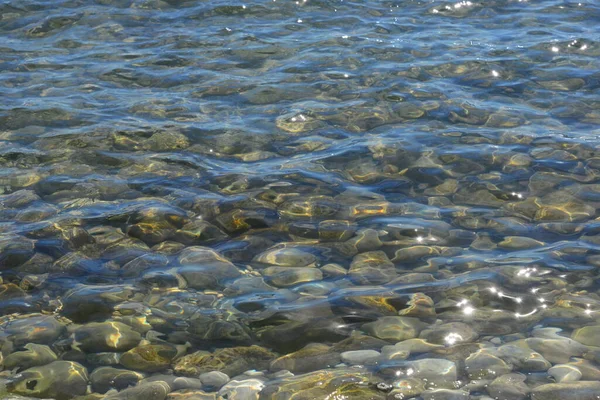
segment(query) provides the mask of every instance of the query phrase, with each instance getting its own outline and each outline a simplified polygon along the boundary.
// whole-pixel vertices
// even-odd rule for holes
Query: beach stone
[[[453,382],[457,380],[458,373],[455,362],[443,359],[424,358],[422,359],[406,362],[407,363],[402,365],[406,375],[411,368],[412,370],[409,376],[433,382]]]
[[[571,336],[572,339],[582,344],[596,347],[600,347],[600,325],[594,325],[592,326],[587,326],[574,330]]]
[[[90,374],[90,379],[93,391],[98,392],[103,394],[112,389],[122,390],[130,386],[134,386],[145,377],[142,374],[132,371],[110,367],[98,367]]]
[[[393,389],[388,395],[388,399],[409,399],[415,397],[419,395],[426,390],[426,382],[421,379],[408,377],[403,379],[397,380],[392,383]]]
[[[112,352],[103,352],[99,353],[89,353],[85,354],[85,359],[88,364],[96,366],[109,366],[118,365],[122,353]]]
[[[470,355],[465,361],[465,369],[470,379],[493,379],[511,372],[511,367],[501,359],[492,354],[486,349],[480,349],[480,350]]]
[[[47,365],[29,368],[16,376],[7,386],[8,392],[20,395],[39,398],[53,398],[57,400],[61,400],[70,399],[78,395],[82,395],[86,393],[88,382],[88,374],[86,368],[76,362],[64,361],[55,361]]]
[[[566,383],[557,383],[541,385],[534,388],[531,393],[531,400],[562,400],[566,399],[573,400],[597,400],[600,395],[600,382],[596,381],[578,381],[580,382]]]
[[[581,359],[574,357],[572,358],[574,361],[570,362],[566,365],[572,366],[576,368],[580,371],[582,375],[581,380],[591,381],[594,380],[600,380],[600,368],[597,363],[598,362],[593,362],[586,359]]]
[[[389,345],[389,342],[384,340],[378,339],[368,335],[366,335],[358,331],[353,331],[350,336],[340,341],[332,346],[332,350],[338,352],[350,351],[355,350],[366,350],[368,349],[377,350],[381,349],[385,346]]]
[[[497,352],[497,356],[501,358],[506,362],[514,366],[515,369],[519,370],[537,372],[546,371],[553,365],[539,353],[530,349],[524,342],[525,346],[519,346],[509,343],[498,347]]]
[[[265,386],[262,380],[258,379],[247,379],[242,381],[232,380],[230,381],[221,388],[218,393],[220,398],[231,399],[246,399],[250,400],[254,399],[258,400],[260,392]]]
[[[230,376],[234,376],[242,373],[247,370],[252,369],[260,370],[268,368],[270,362],[277,357],[275,354],[259,346],[253,345],[248,347],[236,347],[219,349],[212,353],[201,351],[187,355],[175,361],[173,368],[177,374],[188,376],[198,376],[203,373],[214,371],[218,371]]]
[[[169,367],[172,361],[178,354],[177,349],[173,346],[165,344],[148,344],[133,348],[123,354],[120,359],[120,363],[126,368],[145,372],[157,372],[165,369]]]
[[[352,261],[349,270],[348,275],[351,280],[359,284],[382,284],[391,281],[396,275],[396,271],[394,265],[383,251],[369,251],[355,256]]]
[[[298,375],[265,382],[265,387],[260,394],[261,398],[274,399],[287,399],[291,398],[302,399],[323,399],[330,398],[384,400],[387,394],[377,389],[375,385],[369,385],[369,376],[357,369],[341,368],[335,368]]]
[[[380,339],[397,342],[417,337],[426,324],[420,321],[419,319],[410,317],[402,317],[389,316],[385,317],[381,317],[376,321],[364,324],[361,329],[368,334]]]
[[[277,287],[283,288],[293,286],[305,282],[317,281],[322,280],[323,274],[321,270],[316,268],[296,267],[268,267],[261,271],[267,283]]]
[[[530,390],[525,382],[526,376],[521,374],[511,373],[495,378],[487,387],[487,391],[491,397],[495,399],[512,400],[523,400],[528,397]]]
[[[407,307],[399,311],[397,315],[404,316],[422,318],[432,318],[436,316],[435,305],[434,301],[428,296],[422,293],[416,293],[411,295],[411,297],[407,304]]]
[[[178,132],[173,132],[161,131],[154,134],[144,142],[144,147],[152,151],[168,151],[184,149],[190,146],[189,139],[184,135]]]
[[[141,335],[129,326],[119,322],[108,321],[104,322],[93,322],[79,327],[72,333],[73,342],[73,346],[85,352],[101,352],[126,351],[136,346],[141,341]]]
[[[202,383],[208,391],[218,390],[230,380],[229,376],[219,371],[213,371],[200,374],[199,378]]]
[[[174,391],[167,395],[166,400],[217,400],[217,393],[210,393],[202,390],[184,389],[186,390]]]
[[[339,353],[331,351],[331,347],[321,343],[312,343],[307,345],[303,348],[297,351],[287,354],[276,359],[271,363],[270,368],[273,371],[287,370],[294,373],[303,373],[321,369],[329,368],[334,366],[340,362],[340,357]]]
[[[66,331],[65,325],[53,316],[38,314],[31,314],[27,315],[22,315],[14,319],[9,319],[4,323],[0,332],[0,340],[5,339],[11,342],[16,347],[24,346],[28,343],[47,344],[51,344]]]
[[[315,267],[317,263],[317,259],[315,255],[297,248],[291,247],[285,247],[283,248],[268,250],[256,256],[254,261],[261,264],[270,265],[280,267],[292,267],[296,268],[301,267]]]
[[[242,276],[238,268],[232,263],[210,249],[195,247],[191,247],[182,251],[178,261],[183,265],[176,270],[187,283],[188,287],[199,290],[216,289],[223,289],[225,281],[233,280]]]
[[[547,360],[552,363],[565,364],[569,362],[571,357],[579,357],[586,353],[589,347],[583,345],[576,341],[567,338],[561,339],[552,339],[530,338],[526,339],[527,345],[532,349],[538,352]]]
[[[379,360],[381,355],[378,351],[372,350],[357,350],[353,351],[349,351],[340,353],[341,361],[347,364],[354,365],[373,365]]]
[[[498,247],[509,250],[524,250],[539,247],[544,245],[544,243],[531,238],[518,236],[506,236],[504,240],[498,243]]]
[[[165,382],[161,381],[144,383],[123,390],[117,393],[107,395],[104,399],[107,400],[135,400],[139,399],[146,400],[165,400],[168,394],[171,390],[170,386]]]
[[[556,381],[558,383],[562,383],[579,381],[582,377],[581,371],[576,367],[572,365],[566,364],[558,364],[548,369],[548,374],[552,376]]]
[[[16,368],[22,370],[37,366],[45,365],[57,360],[57,356],[51,348],[46,345],[42,345],[31,343],[29,343],[24,346],[25,350],[12,353],[4,358],[3,363],[2,363],[5,369],[12,369]]]
[[[421,338],[430,343],[444,345],[451,345],[463,343],[470,343],[477,339],[479,335],[477,333],[471,326],[461,322],[451,322],[445,324],[435,325],[422,331],[419,336]]]
[[[357,231],[354,237],[351,238],[346,242],[351,245],[359,252],[367,252],[375,250],[381,248],[383,244],[379,237],[379,233],[374,229],[366,228],[368,229],[362,229]]]
[[[158,374],[154,374],[142,380],[140,384],[142,385],[147,383],[158,382],[163,382],[169,385],[171,391],[180,390],[184,390],[189,389],[196,390],[205,389],[202,382],[199,378],[181,377],[176,375]]]
[[[436,350],[440,350],[444,348],[444,346],[429,343],[422,339],[409,339],[397,343],[392,346],[386,346],[382,348],[382,356],[384,360],[405,359],[412,354],[435,352]]]
[[[433,389],[431,390],[427,390],[421,393],[421,397],[425,400],[469,400],[470,398],[469,392],[466,392],[461,390],[439,389]]]

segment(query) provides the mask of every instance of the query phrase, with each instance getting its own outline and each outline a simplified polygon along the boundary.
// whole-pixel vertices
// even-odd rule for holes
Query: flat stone
[[[578,381],[580,382],[566,383],[558,383],[542,385],[538,386],[531,391],[531,400],[597,400],[600,395],[600,382],[596,381]]]
[[[86,368],[76,362],[64,361],[55,361],[47,365],[29,368],[16,376],[14,381],[10,382],[7,386],[8,392],[20,395],[41,398],[69,399],[77,395],[82,395],[86,393],[89,378]]]
[[[230,376],[234,376],[242,373],[247,370],[252,369],[260,370],[267,368],[271,360],[275,359],[275,354],[259,346],[254,345],[247,347],[238,347],[218,349],[213,354],[201,351],[187,355],[179,359],[174,363],[173,367],[176,373],[187,376],[198,376],[204,372],[218,371],[222,372]]]
[[[421,397],[425,400],[469,400],[470,398],[469,392],[466,392],[461,390],[439,389],[434,389],[432,390],[427,390],[421,393]]]
[[[541,354],[529,348],[523,340],[524,346],[519,346],[512,342],[506,344],[499,347],[496,355],[508,363],[514,366],[514,369],[534,372],[547,371],[552,365],[549,361],[544,358]]]
[[[597,347],[600,347],[600,325],[595,325],[591,326],[587,326],[577,329],[572,333],[571,338],[576,341],[585,345]]]
[[[264,387],[263,381],[259,379],[247,379],[242,381],[232,380],[225,385],[218,391],[219,398],[232,399],[238,399],[258,400],[258,395]]]
[[[465,361],[465,368],[469,377],[472,379],[492,379],[511,372],[511,367],[501,359],[492,354],[486,349],[482,349],[470,355]]]
[[[151,400],[165,400],[168,394],[171,390],[170,386],[165,382],[161,381],[144,383],[123,390],[117,393],[107,395],[104,399],[107,400],[132,400],[136,399]]]
[[[473,342],[479,335],[472,327],[464,323],[457,322],[448,323],[439,325],[435,325],[430,328],[423,330],[419,336],[429,342],[435,344],[446,345],[450,345]]]
[[[217,371],[213,371],[201,374],[200,374],[199,378],[203,384],[209,390],[218,390],[230,380],[229,376],[221,372]]]
[[[487,387],[487,391],[493,399],[514,400],[522,400],[526,399],[530,391],[529,387],[525,384],[526,376],[521,374],[512,373],[503,375],[493,380]]]
[[[574,382],[578,381],[582,378],[582,374],[580,370],[576,367],[572,365],[566,364],[559,364],[554,366],[548,370],[548,374],[552,376],[556,381],[557,383],[561,383]]]
[[[92,322],[77,328],[73,333],[73,346],[78,348],[85,352],[101,352],[126,351],[136,346],[141,341],[141,335],[129,326],[119,322],[109,321],[104,322]]]
[[[529,347],[538,352],[547,360],[552,363],[558,363],[563,364],[569,362],[571,357],[579,357],[586,353],[588,349],[588,347],[568,338],[560,339],[529,338],[526,341]]]
[[[376,321],[365,324],[361,327],[363,331],[377,338],[396,342],[414,338],[418,336],[420,331],[427,325],[416,318],[408,317],[400,317],[390,316],[388,317],[381,317]]]
[[[3,360],[3,365],[5,369],[11,369],[18,368],[21,370],[37,366],[45,365],[57,360],[57,355],[48,346],[31,343],[29,343],[24,346],[25,350],[12,353]]]
[[[331,351],[330,347],[321,343],[311,343],[301,349],[278,358],[271,363],[270,369],[274,371],[288,370],[294,373],[301,373],[333,367],[340,362],[340,356],[337,352]]]
[[[350,351],[344,352],[340,354],[341,360],[347,364],[354,365],[372,365],[376,363],[380,358],[381,354],[377,351],[373,350],[356,350],[354,351]]]

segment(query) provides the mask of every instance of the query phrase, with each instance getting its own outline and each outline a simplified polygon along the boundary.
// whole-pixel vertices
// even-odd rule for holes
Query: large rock
[[[78,328],[73,332],[73,347],[76,347],[85,352],[95,352],[93,353],[103,352],[126,351],[136,346],[141,341],[141,335],[130,327],[120,322],[107,321],[98,323],[95,322],[89,323]]]
[[[88,374],[86,368],[76,362],[62,361],[56,361],[49,364],[42,366],[30,368],[26,370],[14,377],[12,382],[7,385],[7,390],[12,393],[24,396],[40,398],[53,398],[57,400],[66,400],[86,393],[88,382]]]

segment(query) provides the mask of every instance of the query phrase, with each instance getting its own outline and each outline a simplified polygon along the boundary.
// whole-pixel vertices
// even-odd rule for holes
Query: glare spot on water
[[[452,332],[453,333],[450,333],[444,338],[445,342],[449,345],[454,345],[458,340],[462,340],[463,339],[462,336],[456,333]]]
[[[551,49],[552,52],[558,52],[559,50],[559,48],[555,46],[554,45]]]

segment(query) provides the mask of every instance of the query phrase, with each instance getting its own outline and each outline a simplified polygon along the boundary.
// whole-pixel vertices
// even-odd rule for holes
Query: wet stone
[[[270,369],[274,371],[287,370],[294,373],[304,373],[319,369],[331,368],[340,362],[340,354],[330,350],[332,347],[319,343],[310,344],[299,350],[276,359],[270,364]]]
[[[129,326],[119,322],[112,322],[108,321],[99,323],[89,323],[78,328],[73,333],[73,346],[87,352],[97,352],[126,351],[137,345],[141,339],[141,335]]]
[[[575,400],[596,400],[600,392],[600,382],[596,381],[578,381],[580,382],[566,383],[556,383],[537,386],[531,391],[531,400],[560,400],[564,399]]]
[[[23,346],[25,350],[12,353],[4,358],[3,365],[5,369],[12,369],[17,368],[21,370],[37,366],[45,365],[57,360],[57,356],[51,348],[45,345],[41,345],[32,343],[29,343]]]
[[[305,282],[317,281],[322,279],[323,275],[321,270],[316,268],[292,267],[268,267],[261,271],[267,283],[277,287],[290,287]]]
[[[520,374],[513,373],[509,374],[503,375],[493,380],[487,387],[487,391],[491,397],[495,399],[516,400],[523,400],[527,398],[530,390],[525,381],[527,376]]]
[[[10,341],[16,347],[23,346],[29,343],[46,344],[50,345],[66,331],[65,327],[63,323],[55,317],[38,314],[24,315],[3,323],[0,338],[4,338]]]
[[[396,276],[396,271],[394,265],[383,251],[371,251],[356,255],[351,263],[348,275],[353,281],[359,284],[381,284],[389,282]]]
[[[558,364],[548,369],[548,374],[552,376],[556,381],[558,383],[563,383],[579,381],[581,379],[582,375],[581,371],[576,367],[572,365],[566,364]]]
[[[169,367],[172,361],[177,355],[177,349],[173,346],[162,344],[149,344],[136,347],[122,354],[120,362],[125,368],[146,372],[155,372],[163,370]]]
[[[469,392],[461,391],[463,390],[439,389],[434,389],[432,390],[427,390],[421,393],[421,397],[425,400],[469,400],[470,398]]]
[[[264,387],[263,381],[259,379],[246,379],[244,380],[233,380],[224,385],[219,391],[218,394],[220,398],[231,399],[235,399],[237,398],[250,400],[259,398],[259,393]]]
[[[224,282],[242,276],[238,268],[213,250],[201,247],[188,247],[179,255],[179,262],[183,265],[178,270],[179,274],[184,278],[190,288],[199,289],[217,289],[223,287]]]
[[[58,400],[70,399],[78,395],[82,395],[86,393],[88,382],[88,376],[86,368],[77,363],[66,361],[55,361],[47,365],[30,368],[25,370],[11,379],[11,382],[6,386],[9,392],[25,396],[41,398],[54,398]]]
[[[511,372],[512,368],[501,359],[492,354],[485,349],[483,349],[470,355],[465,361],[465,368],[468,374],[471,379],[493,379]]]
[[[105,400],[131,400],[135,399],[154,400],[162,400],[166,399],[167,395],[171,390],[170,386],[165,382],[160,381],[156,382],[143,383],[136,386],[125,389],[117,393],[106,395]]]
[[[154,151],[172,151],[180,149],[184,149],[190,146],[189,139],[184,135],[180,133],[176,132],[158,132],[154,134],[144,142],[144,146],[149,150]]]
[[[420,379],[416,378],[404,378],[393,382],[393,388],[388,395],[388,399],[402,399],[415,397],[417,396],[426,390],[425,386],[426,382]]]
[[[217,400],[217,393],[209,393],[205,391],[201,390],[185,389],[187,390],[174,391],[168,394],[166,398],[168,400]]]
[[[571,336],[572,339],[582,344],[590,346],[600,347],[600,325],[594,325],[592,326],[586,326],[575,330]]]
[[[138,382],[142,380],[144,376],[142,374],[132,371],[110,367],[98,367],[90,375],[90,379],[92,388],[95,392],[104,393],[112,389],[123,390],[130,386],[135,386]]]
[[[479,336],[476,331],[474,331],[472,327],[464,323],[458,322],[452,322],[447,324],[435,325],[422,331],[419,337],[433,344],[450,345],[473,342]]]
[[[532,350],[527,346],[519,346],[509,343],[499,347],[497,355],[509,364],[514,366],[518,370],[531,371],[535,372],[546,371],[553,365],[545,359],[542,355],[537,352]]]
[[[377,338],[385,340],[397,342],[417,337],[421,331],[426,325],[417,318],[407,317],[390,317],[381,317],[376,321],[365,324],[361,327],[363,331]]]
[[[380,358],[381,354],[377,351],[373,350],[356,350],[354,351],[350,351],[344,352],[340,354],[341,361],[347,364],[354,365],[372,365],[376,363]]]
[[[214,371],[200,374],[199,378],[202,383],[208,391],[218,390],[230,380],[229,376],[221,372],[217,371]]]
[[[269,265],[279,267],[290,267],[294,268],[309,267],[316,267],[317,258],[312,254],[296,248],[290,247],[285,247],[285,248],[269,250],[260,254],[255,257],[255,262],[265,265]]]
[[[458,374],[456,364],[451,361],[443,359],[424,358],[411,361],[398,361],[384,364],[380,372],[386,374],[390,373],[396,378],[406,379],[407,378],[415,378],[441,385],[453,384],[457,379]]]
[[[242,373],[247,370],[252,369],[260,370],[268,368],[270,361],[275,358],[275,354],[258,346],[254,345],[249,347],[236,347],[217,350],[213,353],[197,352],[183,357],[178,360],[172,365],[176,373],[187,376],[198,376],[203,373],[214,371],[222,372],[229,376],[234,376]]]
[[[528,346],[539,353],[547,360],[552,363],[568,363],[571,357],[579,357],[587,352],[588,348],[580,343],[566,338],[564,339],[552,339],[530,338],[526,340]]]

